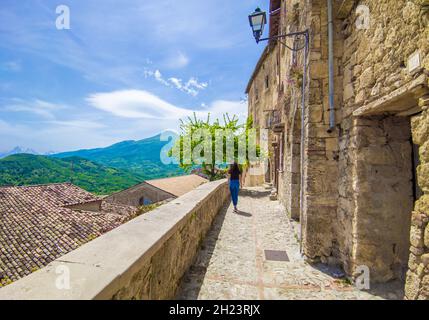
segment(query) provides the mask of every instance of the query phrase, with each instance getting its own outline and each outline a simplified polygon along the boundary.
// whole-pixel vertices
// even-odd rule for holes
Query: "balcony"
[[[309,265],[301,256],[296,235],[297,225],[289,220],[278,201],[269,201],[269,191],[262,187],[249,188],[241,191],[239,203],[240,213],[234,214],[228,200],[229,196],[227,182],[223,180],[205,184],[168,204],[137,218],[98,238],[53,262],[46,267],[0,290],[0,299],[75,299],[82,300],[105,299],[317,299],[364,299],[401,298],[401,291],[387,291],[384,287],[368,292],[359,291],[338,278],[338,270],[322,265]],[[60,266],[60,271],[69,270],[70,282],[69,290],[58,288],[58,282],[64,274],[58,272]]]

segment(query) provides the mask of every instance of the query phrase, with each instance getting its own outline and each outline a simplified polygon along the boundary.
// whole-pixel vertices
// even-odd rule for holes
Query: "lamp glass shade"
[[[253,14],[249,15],[249,22],[256,40],[258,41],[263,33],[265,24],[266,24],[266,13],[257,8]]]

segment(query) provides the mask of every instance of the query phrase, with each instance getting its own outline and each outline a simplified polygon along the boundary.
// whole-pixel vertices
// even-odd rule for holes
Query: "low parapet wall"
[[[131,221],[54,261],[44,268],[0,290],[0,299],[81,299],[85,300],[98,299],[169,299],[174,298],[181,278],[192,263],[205,236],[215,217],[225,204],[228,198],[228,190],[226,180],[222,180],[205,184],[177,199]]]

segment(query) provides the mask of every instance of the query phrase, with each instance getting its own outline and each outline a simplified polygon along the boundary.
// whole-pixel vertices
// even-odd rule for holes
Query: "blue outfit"
[[[238,203],[238,197],[240,186],[240,181],[238,180],[230,180],[229,186],[232,199],[234,207],[236,207]]]

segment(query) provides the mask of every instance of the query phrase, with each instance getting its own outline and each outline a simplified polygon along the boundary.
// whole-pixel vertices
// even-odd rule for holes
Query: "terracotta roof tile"
[[[15,281],[31,273],[63,255],[75,249],[81,245],[117,227],[131,218],[135,212],[135,208],[102,202],[102,210],[98,212],[75,211],[63,206],[99,201],[101,199],[71,184],[52,184],[45,185],[22,187],[0,187],[0,287],[2,280],[8,279]]]

